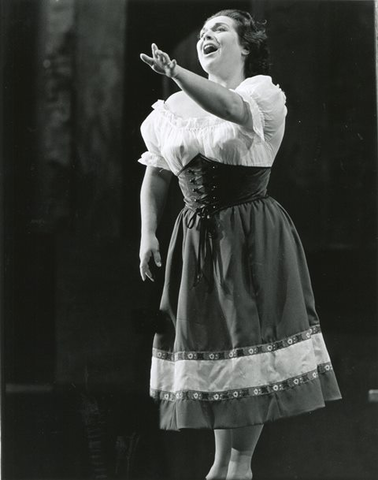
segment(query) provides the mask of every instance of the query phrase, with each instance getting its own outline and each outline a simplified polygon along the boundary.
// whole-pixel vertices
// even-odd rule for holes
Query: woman
[[[161,427],[165,429],[210,428],[214,430],[216,450],[214,462],[206,479],[252,479],[251,460],[263,423],[323,407],[324,401],[341,398],[320,329],[304,254],[298,235],[289,216],[277,202],[266,194],[270,171],[284,134],[286,110],[284,94],[265,73],[267,62],[266,34],[247,12],[226,9],[208,19],[201,31],[197,46],[198,58],[209,79],[199,76],[183,68],[153,44],[151,57],[142,53],[141,58],[157,73],[171,78],[181,89],[165,102],[158,101],[140,129],[148,149],[139,161],[147,166],[141,192],[142,231],[140,253],[140,270],[142,278],[154,281],[149,262],[162,265],[156,231],[172,175],[177,175],[186,205],[177,218],[169,248],[161,307],[165,325],[164,332],[155,335],[151,374],[151,393],[160,403]]]

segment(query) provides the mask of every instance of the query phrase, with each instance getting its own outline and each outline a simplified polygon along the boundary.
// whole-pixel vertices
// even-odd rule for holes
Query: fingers
[[[140,266],[140,274],[143,281],[147,280],[146,279],[147,277],[150,281],[154,282],[154,279],[148,264],[147,262],[142,262]]]
[[[147,265],[147,267],[144,273],[145,277],[143,280],[144,281],[147,277],[150,281],[154,282],[155,281],[153,276],[150,270]]]
[[[140,274],[143,281],[145,281],[147,277],[148,278],[152,281],[154,281],[152,274],[149,268],[149,261],[151,257],[151,252],[145,253],[140,252]]]
[[[154,58],[150,57],[147,55],[142,53],[140,56],[141,60],[147,64],[151,67],[154,65]]]
[[[161,259],[160,252],[158,251],[154,251],[156,252],[153,252],[154,261],[157,267],[161,267]]]
[[[152,57],[149,56],[143,53],[140,54],[140,58],[146,63],[150,64],[150,65],[157,61],[161,61],[162,63],[166,62],[167,58],[169,59],[169,56],[164,52],[158,49],[157,44],[153,44],[151,45]]]
[[[164,66],[166,66],[171,62],[170,58],[168,54],[159,49],[155,43],[154,42],[151,46],[151,47],[153,58],[155,61],[160,63]]]
[[[150,281],[154,282],[155,280],[151,271],[149,264],[151,257],[153,257],[154,262],[158,268],[162,266],[160,251],[155,250],[150,253],[149,254],[142,257],[140,265],[140,274],[143,281],[145,281],[147,277]]]
[[[155,43],[151,44],[152,57],[149,56],[143,53],[140,56],[141,60],[151,67],[154,71],[160,74],[164,74],[171,78],[175,77],[174,72],[177,65],[176,60],[171,60],[168,54],[159,49]]]
[[[167,53],[164,52],[156,48],[156,49],[153,50],[154,59],[155,58],[163,64],[164,67],[170,63],[170,58]]]
[[[177,65],[177,63],[175,59],[173,59],[170,63],[169,65],[170,73],[171,78],[175,78],[176,76],[175,70]]]
[[[159,61],[167,76],[172,78],[175,76],[174,73],[177,64],[176,60],[170,58],[168,54],[160,50],[155,46],[154,50],[153,50],[155,58]]]

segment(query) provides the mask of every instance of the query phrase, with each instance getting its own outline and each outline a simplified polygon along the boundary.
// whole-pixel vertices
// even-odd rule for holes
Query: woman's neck
[[[244,73],[238,72],[234,72],[236,73],[232,74],[227,77],[219,75],[213,74],[209,74],[208,78],[209,80],[221,85],[222,86],[229,89],[235,89],[241,82],[245,80],[245,76]]]

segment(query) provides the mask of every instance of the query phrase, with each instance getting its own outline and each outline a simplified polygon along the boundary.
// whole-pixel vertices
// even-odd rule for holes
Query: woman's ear
[[[243,47],[242,52],[242,56],[248,56],[250,52],[249,48],[247,47]]]

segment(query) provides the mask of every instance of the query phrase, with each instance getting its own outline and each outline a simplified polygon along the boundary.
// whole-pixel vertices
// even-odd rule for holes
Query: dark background
[[[273,170],[270,192],[290,213],[297,226],[307,254],[323,330],[344,398],[318,412],[267,426],[255,454],[254,471],[258,479],[320,479],[371,480],[378,477],[376,454],[378,436],[377,405],[369,401],[368,390],[378,388],[376,293],[377,146],[374,1],[300,0],[231,1],[127,0],[6,0],[1,3],[2,94],[2,269],[2,471],[4,479],[54,478],[203,479],[212,461],[211,432],[158,432],[155,411],[148,397],[150,350],[162,279],[161,271],[154,286],[141,283],[138,271],[139,191],[144,169],[137,161],[144,149],[138,128],[157,98],[165,98],[174,87],[139,61],[139,52],[149,52],[152,40],[176,57],[182,65],[199,72],[195,54],[195,35],[208,15],[228,6],[250,10],[259,20],[266,19],[272,57],[272,78],[287,94],[287,132]],[[182,202],[174,184],[160,231],[162,250],[166,249],[172,222]]]

